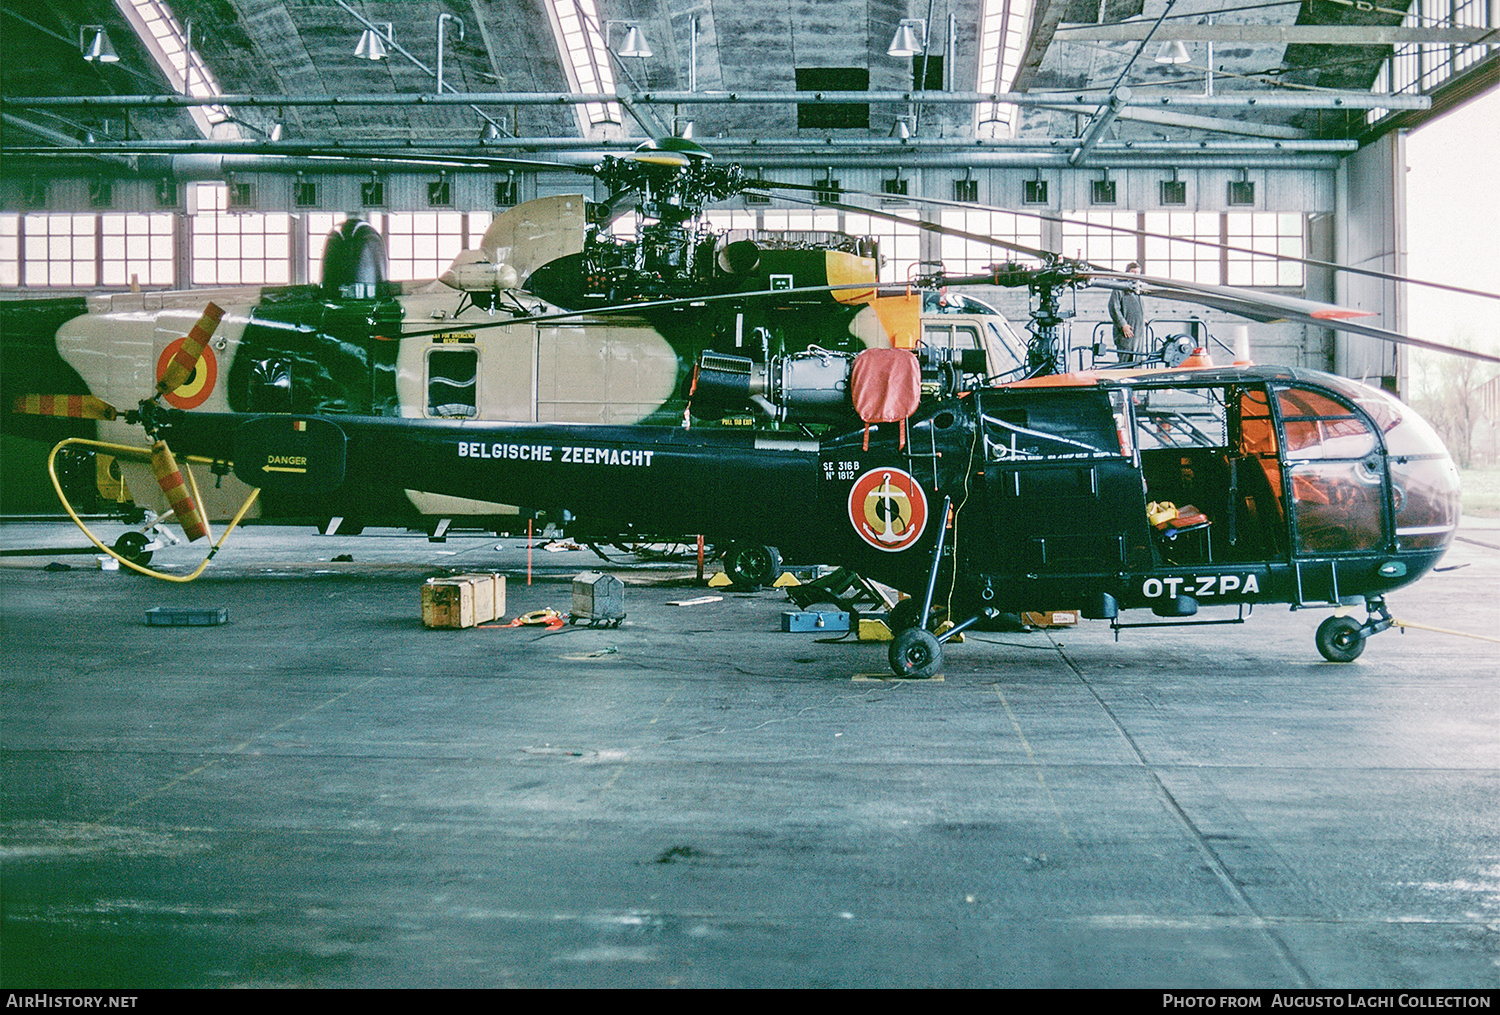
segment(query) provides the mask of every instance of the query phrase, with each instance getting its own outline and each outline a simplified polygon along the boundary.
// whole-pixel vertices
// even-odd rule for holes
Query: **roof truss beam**
[[[1074,25],[1059,27],[1052,36],[1054,42],[1141,42],[1149,36],[1153,42],[1205,42],[1259,44],[1317,44],[1347,46],[1372,46],[1414,44],[1471,45],[1500,42],[1500,30],[1489,28],[1414,27],[1363,25],[1249,25],[1241,24],[1191,25],[1163,25],[1153,32],[1151,23],[1137,22],[1108,25]]]
[[[0,96],[0,104],[16,108],[159,108],[202,105],[252,106],[341,106],[557,105],[626,101],[644,105],[743,104],[909,103],[957,105],[1000,102],[1021,105],[1097,109],[1103,99],[1099,94],[1043,92],[1019,93],[859,91],[817,92],[682,92],[596,93],[374,93],[339,95],[222,95],[209,99],[181,95],[27,96]],[[1123,101],[1126,106],[1166,106],[1234,109],[1257,106],[1268,109],[1429,109],[1431,98],[1418,95],[1326,90],[1312,91],[1270,90],[1209,96],[1183,93],[1138,93]]]

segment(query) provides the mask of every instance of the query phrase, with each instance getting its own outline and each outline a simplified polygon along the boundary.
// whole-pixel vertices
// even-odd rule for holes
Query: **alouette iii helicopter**
[[[169,446],[259,489],[303,494],[384,485],[483,500],[503,491],[535,507],[571,506],[600,524],[639,531],[698,532],[775,571],[774,547],[798,559],[832,562],[911,595],[888,654],[894,673],[915,678],[937,673],[946,640],[1020,610],[1067,608],[1119,625],[1122,611],[1142,608],[1175,622],[1212,607],[1286,602],[1296,607],[1364,603],[1369,617],[1332,616],[1318,629],[1317,647],[1330,661],[1354,660],[1368,637],[1392,624],[1383,597],[1429,572],[1452,540],[1458,517],[1456,469],[1432,429],[1393,397],[1358,382],[1314,371],[1244,365],[1037,375],[1019,382],[968,389],[957,369],[935,390],[924,390],[922,364],[909,349],[872,349],[850,354],[805,352],[759,367],[747,358],[705,354],[696,371],[693,402],[708,417],[745,402],[785,419],[842,423],[821,439],[700,427],[656,428],[314,414],[188,412],[160,404],[208,342],[219,311],[211,305],[158,392],[121,416],[146,430],[152,449],[108,445],[109,452],[152,462],[190,537],[208,534],[194,514],[195,484],[178,472]],[[1009,266],[991,278],[1042,277],[1084,283],[1079,267],[1058,264],[1032,273]],[[953,622],[940,634],[929,629],[936,606]]]
[[[572,515],[601,532],[698,533],[728,548],[725,568],[742,582],[766,583],[779,569],[779,556],[837,564],[909,595],[893,613],[889,661],[897,676],[927,677],[940,670],[944,645],[967,628],[995,625],[1019,611],[1069,609],[1124,629],[1123,611],[1149,610],[1165,623],[1237,623],[1254,604],[1365,605],[1366,620],[1335,614],[1318,628],[1317,648],[1331,662],[1355,659],[1369,637],[1393,624],[1383,597],[1429,572],[1452,540],[1458,519],[1457,471],[1433,429],[1394,397],[1353,380],[1306,369],[1209,364],[1199,351],[1178,364],[1069,372],[1058,293],[1089,285],[1193,301],[1259,319],[1315,322],[1399,341],[1416,341],[1345,319],[1358,313],[1290,297],[1120,273],[995,241],[1044,260],[1040,267],[1006,263],[978,276],[927,275],[908,288],[917,291],[978,283],[1029,288],[1036,306],[1025,362],[998,381],[977,350],[892,342],[888,346],[721,348],[705,342],[686,381],[687,413],[677,426],[650,426],[410,417],[366,411],[207,411],[162,404],[194,376],[222,313],[212,305],[163,370],[155,392],[124,413],[98,397],[74,403],[32,394],[21,411],[80,415],[143,428],[151,448],[70,438],[53,450],[85,445],[152,466],[190,538],[208,535],[193,474],[178,469],[171,449],[253,488],[232,523],[193,575],[168,577],[116,553],[132,569],[184,581],[199,575],[261,491],[296,499],[393,488]],[[867,279],[777,290],[767,281],[679,297],[661,272],[661,282],[627,295],[626,312],[786,303],[802,293],[854,293],[860,300],[913,302],[908,289],[886,289]],[[550,322],[616,310],[620,288],[547,300],[546,313],[467,326],[473,330]],[[792,430],[689,425],[745,411]],[[452,325],[391,335],[402,344],[450,334]],[[1239,609],[1231,620],[1191,620],[1210,605]]]

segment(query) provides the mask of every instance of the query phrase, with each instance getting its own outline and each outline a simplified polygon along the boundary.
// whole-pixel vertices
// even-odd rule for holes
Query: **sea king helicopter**
[[[1071,609],[1123,629],[1125,611],[1148,610],[1163,623],[1238,623],[1255,603],[1366,607],[1366,620],[1336,613],[1317,630],[1317,649],[1331,662],[1356,659],[1368,637],[1392,625],[1384,596],[1429,572],[1452,540],[1458,519],[1457,471],[1433,429],[1391,395],[1352,380],[1306,369],[1208,364],[1197,354],[1176,366],[1066,372],[1057,295],[1076,286],[1127,288],[1227,309],[1260,320],[1301,320],[1407,340],[1345,319],[1355,312],[1289,297],[1128,275],[1045,254],[1041,266],[1005,263],[981,275],[923,277],[915,292],[979,283],[1030,288],[1038,308],[1024,360],[999,381],[978,351],[908,342],[834,350],[810,342],[792,351],[704,345],[685,384],[687,414],[670,426],[415,417],[354,404],[336,412],[284,404],[218,412],[169,404],[199,371],[223,312],[212,305],[166,362],[154,392],[124,413],[100,399],[30,395],[22,411],[80,414],[145,430],[151,448],[70,438],[53,451],[84,444],[152,467],[190,538],[208,536],[195,479],[178,467],[171,450],[252,487],[230,530],[260,492],[297,499],[394,488],[471,501],[510,500],[526,509],[568,512],[602,532],[698,533],[723,546],[745,581],[768,578],[779,557],[838,564],[909,596],[892,614],[891,668],[900,677],[927,677],[939,672],[944,645],[968,628],[985,628],[1019,611]],[[676,297],[667,289],[642,293],[632,312],[713,306],[782,305],[802,288],[913,302],[908,292],[863,280],[778,290],[769,278],[754,289]],[[549,298],[545,313],[494,322],[497,327],[549,323],[578,314]],[[396,347],[453,334],[447,323],[387,336]],[[747,411],[783,429],[721,427],[702,424]],[[1236,607],[1231,620],[1194,620],[1201,607]],[[589,313],[607,311],[603,291]]]
[[[476,249],[462,252],[436,282],[388,282],[383,238],[369,222],[350,218],[328,235],[320,284],[138,293],[0,303],[5,406],[32,392],[89,396],[129,405],[162,370],[209,298],[225,311],[193,377],[162,399],[176,408],[242,412],[296,412],[628,425],[677,425],[683,417],[694,363],[705,349],[747,355],[759,362],[813,346],[837,352],[898,345],[982,350],[995,373],[1020,366],[1027,349],[1001,313],[970,297],[875,293],[880,254],[873,239],[836,232],[714,229],[703,204],[741,193],[756,182],[735,165],[714,166],[707,151],[685,139],[668,138],[591,167],[608,198],[595,202],[578,193],[540,197],[497,214]],[[345,533],[365,524],[403,524],[437,530],[445,518],[497,529],[526,525],[510,501],[467,501],[383,485],[379,490],[308,495],[266,491],[253,510],[269,518],[343,519]],[[117,487],[92,498],[97,476],[121,473],[144,508],[154,501],[149,473],[115,458],[77,454],[59,464],[75,501],[129,499]],[[33,437],[47,448],[66,435],[124,439],[131,433],[117,421],[7,416],[6,433]],[[227,517],[246,492],[231,479],[206,492],[212,517]]]

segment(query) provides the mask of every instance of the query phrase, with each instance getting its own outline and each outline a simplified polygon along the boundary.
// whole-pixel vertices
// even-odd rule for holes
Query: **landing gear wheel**
[[[731,545],[724,558],[725,572],[735,585],[762,586],[771,585],[779,575],[781,560],[779,553],[775,548],[758,544],[736,542]]]
[[[113,545],[114,552],[129,562],[143,566],[149,563],[152,557],[152,552],[145,549],[149,542],[148,538],[145,534],[135,531],[128,531],[119,536]]]
[[[1323,621],[1316,632],[1316,643],[1319,651],[1326,660],[1333,662],[1350,662],[1358,658],[1364,649],[1366,640],[1361,633],[1363,625],[1352,617],[1344,616],[1332,616]]]
[[[890,665],[895,675],[905,678],[924,679],[934,676],[942,663],[942,648],[936,637],[931,633],[918,627],[910,627],[898,633],[890,645],[888,656]]]

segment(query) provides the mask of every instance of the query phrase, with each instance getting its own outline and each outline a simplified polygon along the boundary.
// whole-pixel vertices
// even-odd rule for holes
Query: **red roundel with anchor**
[[[926,495],[920,484],[909,473],[897,468],[876,468],[863,474],[852,486],[848,504],[848,515],[855,530],[865,542],[878,549],[895,552],[910,548],[921,536],[927,523],[929,510]]]

